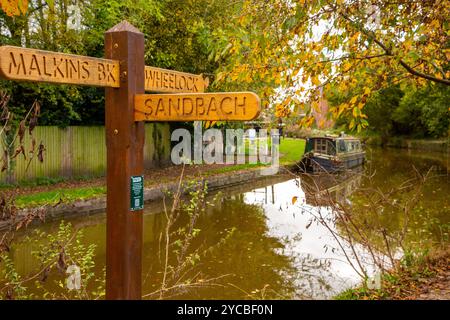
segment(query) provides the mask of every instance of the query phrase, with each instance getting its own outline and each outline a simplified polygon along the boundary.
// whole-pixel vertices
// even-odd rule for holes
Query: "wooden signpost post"
[[[138,30],[127,22],[123,21],[105,33],[105,59],[96,58],[9,46],[0,46],[0,77],[11,80],[83,85],[105,87],[105,123],[107,154],[107,231],[106,258],[106,299],[141,299],[142,272],[143,194],[144,185],[143,172],[144,121],[247,120],[255,119],[259,114],[260,104],[258,96],[251,92],[229,93],[203,93],[208,85],[208,80],[198,75],[144,66],[144,35]],[[166,94],[144,94],[146,90]]]
[[[134,122],[134,95],[144,93],[144,35],[127,22],[123,22],[106,31],[105,38],[105,57],[120,61],[120,88],[106,88],[105,101],[105,124],[107,152],[107,218],[106,267],[106,299],[141,299],[142,252],[143,232],[143,210],[131,210],[131,181],[134,176],[139,176],[143,174],[144,122]]]

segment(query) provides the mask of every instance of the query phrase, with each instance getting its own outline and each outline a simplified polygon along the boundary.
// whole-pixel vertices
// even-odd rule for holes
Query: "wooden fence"
[[[37,146],[42,141],[45,147],[44,160],[41,164],[35,155],[27,170],[28,160],[24,160],[23,155],[19,155],[17,159],[12,162],[11,169],[0,174],[0,182],[8,183],[45,177],[67,177],[100,176],[106,173],[106,155],[105,130],[103,126],[75,126],[62,129],[54,126],[41,126],[35,128],[33,133]],[[166,165],[170,160],[170,129],[167,123],[146,123],[145,128],[144,165],[146,169]],[[25,142],[27,158],[30,156],[31,140],[27,132]]]

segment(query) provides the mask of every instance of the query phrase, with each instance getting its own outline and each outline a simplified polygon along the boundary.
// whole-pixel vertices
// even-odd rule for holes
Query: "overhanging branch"
[[[381,48],[385,51],[386,55],[390,56],[394,56],[391,49],[378,39],[377,39],[375,33],[365,28],[359,23],[354,21],[344,13],[340,12],[339,15],[341,16],[365,35],[371,40],[372,40]],[[405,62],[405,61],[400,58],[399,63],[403,68],[414,76],[429,80],[434,82],[443,84],[450,85],[450,80],[448,79],[440,78],[427,74],[421,72],[416,70]]]

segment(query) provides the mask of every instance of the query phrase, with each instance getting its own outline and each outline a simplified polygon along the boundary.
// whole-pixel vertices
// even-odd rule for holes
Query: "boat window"
[[[333,141],[327,140],[328,151],[327,154],[330,155],[336,155],[336,149],[335,145]]]
[[[360,151],[362,150],[361,143],[360,141],[356,140],[337,140],[337,144],[338,152],[340,153],[355,152]]]
[[[323,154],[334,155],[336,154],[336,148],[333,142],[327,139],[316,139],[315,142],[314,148],[315,152]]]
[[[346,141],[346,146],[347,152],[353,152],[354,150],[354,143],[353,145],[352,141]]]
[[[316,139],[315,142],[315,151],[320,153],[324,153],[325,154],[327,150],[327,141],[324,139]]]
[[[344,140],[339,140],[337,141],[338,145],[338,149],[339,153],[345,153],[347,149],[346,150],[346,145]]]

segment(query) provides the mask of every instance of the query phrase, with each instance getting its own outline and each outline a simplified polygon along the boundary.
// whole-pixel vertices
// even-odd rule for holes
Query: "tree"
[[[434,84],[432,83],[424,87],[406,86],[402,88],[398,84],[390,86],[381,90],[374,94],[368,99],[364,109],[367,116],[368,126],[368,130],[380,136],[384,144],[389,137],[401,135],[416,138],[439,138],[447,136],[450,125],[450,112],[448,104],[450,100],[450,87],[440,84]],[[340,93],[338,89],[334,88],[326,97],[333,106],[339,105],[348,98]],[[339,118],[336,124],[337,128],[343,126],[347,127],[354,119],[348,116]]]
[[[295,1],[273,0],[241,0],[239,4],[239,9],[233,20],[223,31],[222,36],[216,42],[216,53],[223,58],[217,80],[227,82],[237,81],[254,85],[259,84],[260,94],[264,97],[277,96],[277,113],[281,116],[288,115],[292,104],[303,104],[308,98],[310,103],[304,104],[307,116],[303,120],[303,124],[312,124],[311,111],[317,104],[317,89],[321,87],[326,91],[333,86],[338,87],[340,91],[350,93],[347,100],[330,110],[334,117],[350,115],[355,119],[349,129],[366,127],[363,109],[369,96],[388,85],[414,82],[422,86],[430,82],[440,83],[448,86],[450,82],[449,62],[450,57],[448,19],[450,8],[448,0],[423,1],[401,0],[397,1],[381,0],[364,1],[358,0],[323,0],[313,1],[299,0]],[[279,87],[285,90],[274,90]]]
[[[18,16],[22,14],[25,14],[28,8],[28,0],[0,0],[0,8],[9,16]]]
[[[367,102],[365,107],[365,111],[368,117],[369,129],[381,135],[383,145],[387,139],[394,134],[398,124],[393,119],[393,115],[399,106],[404,93],[397,84],[392,86],[388,87],[381,90],[372,96]]]
[[[438,138],[447,136],[450,125],[450,111],[449,107],[450,95],[450,87],[443,85],[429,85],[417,90],[410,88],[410,90],[405,90],[405,95],[399,104],[398,108],[393,110],[392,117],[396,124],[397,134],[404,134],[419,137],[429,137]]]
[[[104,32],[125,18],[145,34],[145,55],[146,65],[196,73],[212,74],[218,66],[216,62],[208,60],[209,50],[209,40],[214,31],[227,17],[227,5],[219,1],[202,0],[194,1],[162,0],[34,0],[27,3],[27,10],[22,10],[20,15],[11,16],[0,10],[0,45],[11,45],[97,57],[104,57]],[[41,102],[43,111],[39,120],[41,125],[56,125],[60,126],[102,124],[104,120],[104,89],[100,88],[73,86],[58,86],[43,84],[31,84],[8,81],[0,81],[0,87],[11,95],[10,107],[18,116],[23,116],[29,106],[35,99]]]

